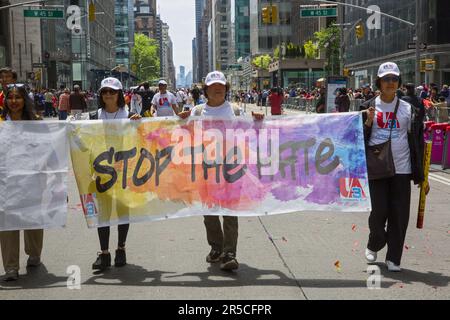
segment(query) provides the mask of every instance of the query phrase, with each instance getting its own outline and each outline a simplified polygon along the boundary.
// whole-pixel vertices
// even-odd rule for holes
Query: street
[[[97,230],[88,230],[83,216],[76,184],[73,173],[69,173],[69,211],[66,229],[45,231],[42,259],[43,265],[34,270],[27,271],[25,267],[27,257],[23,251],[23,238],[21,246],[21,266],[19,281],[11,283],[0,282],[0,300],[15,299],[76,299],[99,300],[105,299],[198,300],[208,299],[259,300],[330,300],[355,299],[372,300],[411,299],[450,299],[450,253],[448,249],[450,238],[450,220],[448,214],[448,196],[450,192],[450,170],[443,171],[433,165],[430,177],[431,191],[427,199],[424,229],[416,229],[419,189],[413,186],[410,222],[402,262],[402,273],[387,272],[384,262],[386,249],[380,250],[377,264],[381,275],[379,288],[368,289],[377,285],[367,268],[364,252],[368,237],[368,214],[360,214],[307,212],[255,218],[240,218],[239,240],[237,254],[240,266],[237,272],[229,273],[220,270],[218,264],[209,264],[204,260],[209,251],[202,217],[196,217],[131,225],[127,242],[127,253],[128,265],[122,268],[113,268],[103,273],[95,273],[91,268],[99,248]],[[69,276],[66,272],[71,265],[79,267],[81,274],[80,289],[70,289],[67,284]],[[110,241],[111,252],[113,257],[117,239],[117,228],[113,226]],[[259,107],[247,105],[247,111],[258,111]]]

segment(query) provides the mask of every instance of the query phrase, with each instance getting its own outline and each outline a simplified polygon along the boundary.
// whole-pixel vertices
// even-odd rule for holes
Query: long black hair
[[[38,120],[41,118],[36,115],[35,111],[35,105],[33,100],[29,96],[27,91],[24,86],[9,85],[6,92],[4,101],[5,101],[3,109],[1,113],[3,119],[7,119],[7,115],[10,115],[10,109],[8,103],[8,96],[13,90],[17,90],[20,95],[24,100],[24,106],[22,110],[22,120]]]
[[[117,90],[118,94],[118,104],[119,108],[124,108],[125,106],[125,99],[124,95],[123,90]],[[102,94],[101,89],[99,92],[97,101],[99,108],[103,109],[105,108],[105,104],[102,98]]]

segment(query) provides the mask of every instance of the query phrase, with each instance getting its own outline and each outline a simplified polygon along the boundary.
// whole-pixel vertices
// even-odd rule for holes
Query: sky
[[[179,66],[183,64],[186,68],[186,75],[192,68],[192,40],[195,36],[195,0],[157,0],[158,11],[162,20],[169,25],[169,34],[172,40],[174,48],[174,61],[177,75],[179,72]]]

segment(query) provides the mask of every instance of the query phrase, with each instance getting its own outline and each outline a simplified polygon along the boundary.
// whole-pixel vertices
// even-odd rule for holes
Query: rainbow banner
[[[255,216],[306,211],[367,212],[371,210],[363,135],[362,116],[358,113],[298,116],[265,119],[262,123],[249,118],[237,118],[233,120],[219,120],[192,118],[184,121],[169,118],[162,120],[155,119],[106,121],[77,121],[69,123],[69,138],[73,167],[87,223],[90,228],[111,225],[201,215]]]

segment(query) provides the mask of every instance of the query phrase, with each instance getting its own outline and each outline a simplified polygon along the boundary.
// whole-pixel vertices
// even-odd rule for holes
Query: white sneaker
[[[395,264],[395,263],[391,262],[393,261],[386,260],[386,265],[388,269],[388,271],[393,272],[400,272],[401,270],[400,266]]]
[[[370,249],[366,248],[365,252],[365,256],[368,263],[372,263],[376,262],[377,258],[377,252],[371,251]]]

